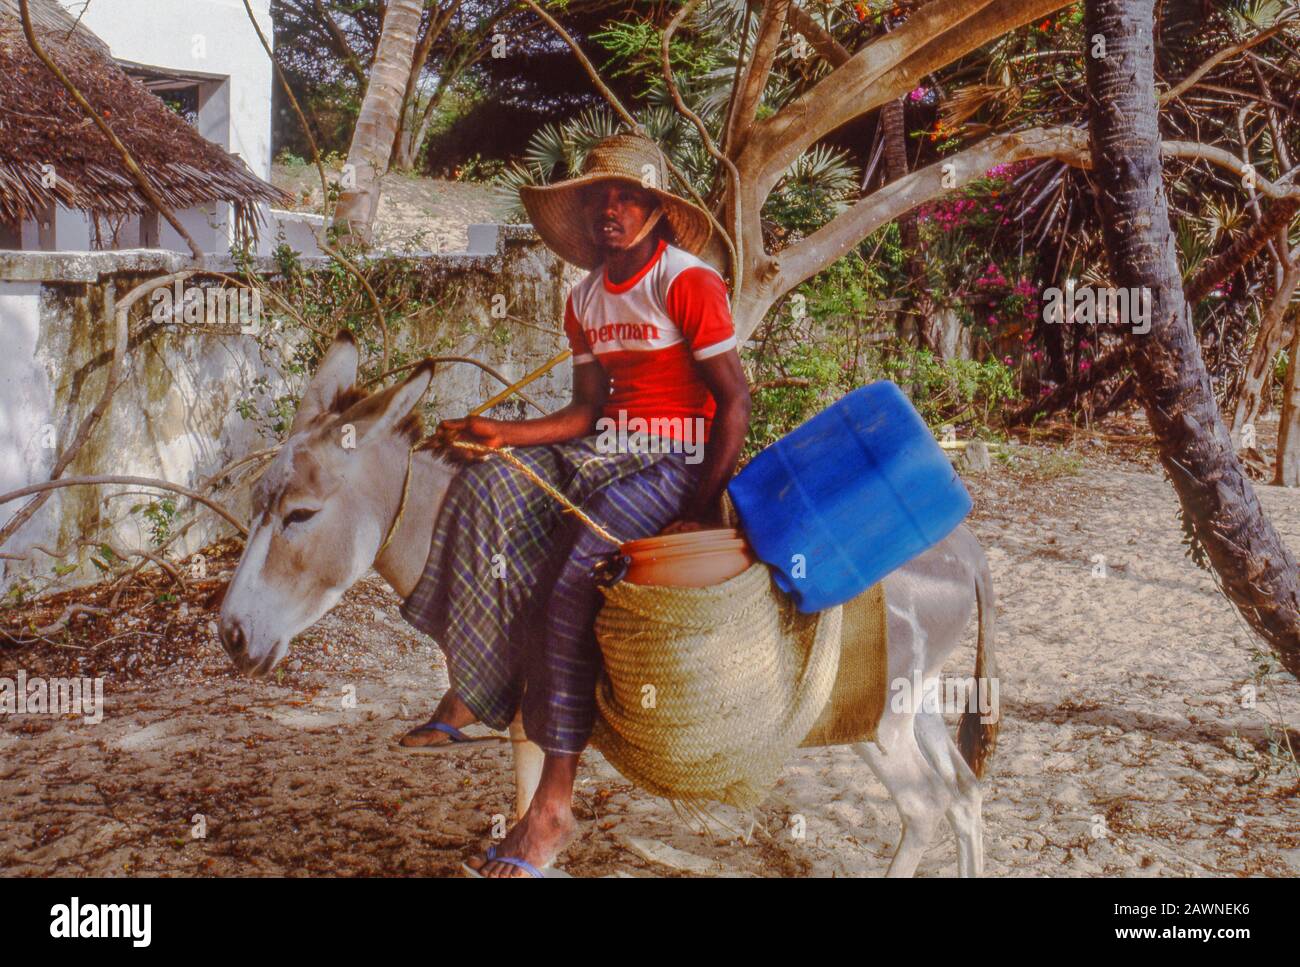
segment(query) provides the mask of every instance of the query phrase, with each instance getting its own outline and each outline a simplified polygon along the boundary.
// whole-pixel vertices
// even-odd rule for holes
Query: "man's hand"
[[[475,443],[492,448],[502,447],[504,440],[494,421],[480,416],[468,416],[463,418],[441,421],[435,431],[436,447],[445,451],[450,460],[463,463],[475,463],[487,459],[488,454],[451,445],[458,440]]]
[[[684,519],[679,519],[668,524],[665,528],[661,530],[658,536],[666,536],[671,534],[702,530],[706,529],[706,525],[700,521]]]

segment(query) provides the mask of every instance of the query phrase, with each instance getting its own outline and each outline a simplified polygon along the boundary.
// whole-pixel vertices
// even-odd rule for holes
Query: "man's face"
[[[583,194],[584,215],[593,237],[601,248],[607,251],[617,251],[627,249],[657,204],[654,196],[648,191],[630,183],[612,180],[599,181],[587,186]]]

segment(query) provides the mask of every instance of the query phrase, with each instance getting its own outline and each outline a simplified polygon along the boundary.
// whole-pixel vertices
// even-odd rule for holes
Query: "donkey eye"
[[[311,509],[297,509],[284,516],[284,523],[285,527],[295,524],[304,522],[312,518],[317,514],[317,510]]]

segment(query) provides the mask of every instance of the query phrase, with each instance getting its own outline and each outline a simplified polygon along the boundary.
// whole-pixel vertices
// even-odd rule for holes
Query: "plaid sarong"
[[[551,754],[577,754],[589,738],[595,714],[594,690],[601,659],[591,627],[601,599],[590,575],[592,564],[616,547],[596,535],[507,461],[490,458],[464,467],[454,476],[437,519],[425,571],[400,610],[405,620],[437,641],[446,656],[451,686],[482,723],[500,730],[507,726],[522,702],[527,736]],[[564,443],[511,449],[512,453],[623,542],[653,535],[677,517],[694,490],[701,465],[687,463],[683,453],[599,452],[595,435]]]

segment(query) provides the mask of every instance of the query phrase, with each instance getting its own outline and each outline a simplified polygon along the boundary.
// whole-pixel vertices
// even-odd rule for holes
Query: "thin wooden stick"
[[[560,363],[572,356],[572,350],[566,349],[538,368],[470,411],[469,416],[475,416],[480,414],[508,398],[519,389],[527,385],[548,372]]]

